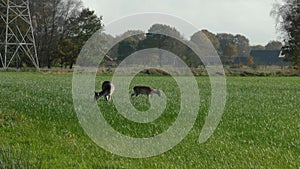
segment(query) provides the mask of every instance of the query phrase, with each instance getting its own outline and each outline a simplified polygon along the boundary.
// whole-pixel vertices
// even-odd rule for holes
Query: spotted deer
[[[160,90],[156,89],[152,89],[151,87],[147,86],[136,86],[133,88],[134,92],[131,96],[131,97],[133,96],[137,96],[141,94],[144,94],[148,96],[155,94],[158,94],[156,95],[161,96]]]
[[[102,91],[98,92],[95,92],[95,97],[94,95],[95,100],[97,100],[101,97],[104,96],[104,98],[108,101],[110,100],[113,93],[115,89],[114,85],[109,81],[104,81],[102,84]]]

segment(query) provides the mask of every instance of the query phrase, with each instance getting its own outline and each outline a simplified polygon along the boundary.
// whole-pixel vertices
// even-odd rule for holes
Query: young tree
[[[250,54],[247,58],[247,65],[250,67],[254,68],[255,63],[254,62],[253,58]]]

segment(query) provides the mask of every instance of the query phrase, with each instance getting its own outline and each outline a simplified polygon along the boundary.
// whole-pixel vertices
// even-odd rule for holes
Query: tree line
[[[109,52],[109,56],[115,60],[117,64],[131,54],[140,50],[151,48],[158,48],[166,50],[171,52],[175,54],[181,58],[188,66],[193,67],[197,67],[203,64],[199,58],[189,47],[177,40],[178,39],[184,42],[189,43],[194,43],[198,44],[207,38],[209,40],[220,57],[223,64],[233,64],[235,57],[248,57],[251,50],[280,50],[282,46],[281,42],[277,41],[271,41],[263,47],[262,45],[250,46],[248,38],[240,34],[234,35],[226,33],[221,33],[215,34],[207,30],[202,30],[197,32],[193,34],[189,40],[185,39],[181,33],[175,28],[168,25],[160,24],[153,24],[149,29],[147,34],[140,30],[132,30],[128,31],[121,35],[113,38],[121,39],[123,37],[128,37],[113,47]],[[157,33],[163,33],[168,35],[172,35],[172,37],[162,35]],[[158,53],[158,60],[164,59]],[[204,34],[207,37],[203,37]]]
[[[174,53],[187,63],[189,66],[194,67],[201,65],[201,62],[192,50],[187,47],[176,39],[158,34],[155,32],[166,32],[174,37],[180,38],[184,41],[197,42],[198,39],[201,39],[202,34],[205,34],[215,48],[224,64],[233,64],[234,57],[248,57],[250,50],[277,50],[284,49],[285,53],[291,58],[296,65],[299,64],[299,46],[295,45],[299,43],[299,39],[291,38],[295,36],[299,38],[299,33],[292,33],[294,28],[299,30],[299,21],[292,27],[286,24],[291,24],[292,20],[299,15],[299,3],[291,5],[295,0],[284,0],[287,2],[282,6],[279,5],[273,8],[272,14],[285,19],[280,22],[281,26],[280,29],[287,32],[288,36],[284,44],[278,41],[271,41],[264,46],[262,45],[251,46],[247,37],[239,34],[235,35],[227,33],[219,33],[215,34],[207,30],[202,30],[193,34],[189,40],[185,39],[179,31],[169,25],[157,24],[152,25],[147,32],[136,30],[130,30],[122,34],[114,37],[108,34],[108,38],[115,39],[119,39],[125,36],[134,34],[134,36],[130,36],[117,44],[108,52],[108,56],[113,59],[104,64],[116,65],[129,55],[140,50],[150,48],[158,48],[167,50]],[[76,61],[77,57],[86,41],[97,31],[101,31],[105,28],[101,16],[97,16],[95,11],[83,7],[81,0],[30,0],[30,6],[39,61],[41,67],[53,67],[72,68]],[[288,14],[291,8],[297,11],[296,14]],[[163,59],[159,54],[158,59]],[[30,65],[29,61],[27,64]]]

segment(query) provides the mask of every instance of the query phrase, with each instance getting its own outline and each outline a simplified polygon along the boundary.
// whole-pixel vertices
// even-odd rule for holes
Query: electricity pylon
[[[38,68],[39,64],[37,54],[32,23],[29,6],[29,0],[0,0],[0,57],[1,61],[0,64],[4,69],[8,68],[14,61],[16,63],[21,61],[22,59],[29,58],[35,67]]]

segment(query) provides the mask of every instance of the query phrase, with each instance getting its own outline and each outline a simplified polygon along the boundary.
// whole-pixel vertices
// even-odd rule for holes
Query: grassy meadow
[[[20,72],[0,72],[0,169],[13,168],[128,168],[300,168],[300,77],[227,77],[227,102],[221,122],[211,138],[203,144],[198,143],[199,135],[210,104],[210,85],[208,77],[196,77],[199,87],[201,104],[196,122],[189,134],[183,141],[172,149],[158,156],[142,159],[124,158],[106,151],[97,145],[86,135],[78,121],[73,105],[72,94],[72,74],[51,74]],[[168,98],[166,111],[156,120],[148,124],[142,124],[131,122],[119,115],[112,102],[107,102],[102,98],[97,102],[104,116],[111,126],[121,133],[134,137],[149,137],[163,132],[175,121],[180,105],[179,90],[174,80],[168,76],[140,76],[134,78],[131,84],[147,84],[162,89]],[[146,97],[140,96],[130,100],[138,110],[147,110],[150,106]],[[102,76],[98,75],[96,87],[98,90],[104,80],[110,80],[111,76]]]

